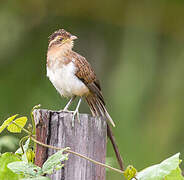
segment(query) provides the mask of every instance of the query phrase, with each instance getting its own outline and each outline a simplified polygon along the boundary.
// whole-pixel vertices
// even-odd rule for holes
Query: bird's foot
[[[73,113],[72,120],[72,127],[74,127],[75,116],[76,118],[76,115],[79,123],[80,123],[79,113],[79,109],[82,99],[83,98],[80,98],[76,108],[75,111],[69,111],[68,108],[73,100],[74,100],[76,96],[73,96],[67,104],[64,109],[59,111],[60,112],[65,112],[69,113],[72,112]]]
[[[67,110],[69,109],[65,107],[63,110],[60,111],[68,112],[71,110]]]
[[[74,127],[75,116],[77,116],[78,121],[80,124],[79,110],[80,105],[82,100],[82,98],[80,98],[76,108],[74,112],[73,111],[72,123],[72,127]]]
[[[80,123],[80,121],[79,112],[77,108],[74,112],[73,110],[72,123],[72,127],[74,127],[75,116],[77,118],[79,123]]]
[[[64,108],[64,109],[59,110],[58,112],[67,112],[67,113],[72,111],[68,111],[70,110]]]

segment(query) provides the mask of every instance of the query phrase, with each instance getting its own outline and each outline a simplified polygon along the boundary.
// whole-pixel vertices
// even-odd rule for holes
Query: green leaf
[[[59,167],[59,166],[57,165],[61,165],[61,163],[62,161],[67,160],[68,160],[68,154],[63,154],[63,151],[66,149],[62,149],[64,150],[61,150],[49,157],[45,163],[43,165],[42,169],[43,173],[45,173],[49,174],[53,173],[53,171],[58,169]],[[60,167],[60,168],[62,167],[60,166]]]
[[[64,164],[58,164],[60,165],[56,165],[55,168],[56,171],[62,168],[63,166],[64,168]]]
[[[43,176],[36,176],[38,177],[28,178],[24,178],[20,180],[50,180],[50,178]]]
[[[179,158],[180,153],[177,153],[171,157],[161,162],[160,164],[154,165],[145,169],[141,171],[137,174],[136,178],[140,180],[175,180],[184,180],[184,179],[181,175],[181,171],[179,167],[179,165],[181,161]]]
[[[24,127],[27,121],[27,117],[22,117],[18,118],[15,120],[14,121],[16,124],[11,123],[7,128],[8,131],[15,133],[20,133],[22,129],[21,127],[23,127]],[[21,126],[19,127],[17,126]]]
[[[2,149],[5,148],[9,150],[9,151],[13,151],[17,148],[19,140],[18,138],[14,136],[6,135],[7,136],[2,136],[0,139],[0,153]]]
[[[19,161],[20,159],[15,155],[12,153],[8,152],[3,154],[0,156],[0,180],[19,180],[19,179],[21,176],[14,173],[8,168],[7,169],[7,164],[8,164],[15,161]]]
[[[184,180],[184,176],[183,178],[181,170],[179,167],[179,165],[177,169],[172,171],[168,176],[166,176],[165,180]]]
[[[13,171],[14,173],[18,174],[22,174],[26,175],[30,177],[34,177],[42,174],[41,168],[37,166],[32,163],[28,163],[23,161],[16,161],[18,162],[13,162],[8,164],[7,167]]]
[[[27,141],[26,141],[24,146],[23,147],[25,153],[28,149],[30,141],[30,138],[28,138]],[[22,154],[23,153],[21,148],[17,149],[18,150],[14,153],[17,154]]]
[[[6,119],[3,123],[0,127],[0,134],[13,120],[19,115],[17,114],[16,115],[9,117],[7,120]]]
[[[26,162],[27,164],[28,162],[28,158],[27,160],[26,151],[21,157],[22,161]]]

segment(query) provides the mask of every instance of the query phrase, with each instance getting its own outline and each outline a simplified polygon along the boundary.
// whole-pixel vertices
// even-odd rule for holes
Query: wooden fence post
[[[104,119],[94,118],[87,114],[80,114],[80,123],[76,118],[74,128],[71,124],[72,116],[72,112],[55,112],[47,110],[38,109],[34,111],[34,117],[36,124],[36,139],[46,144],[63,148],[66,147],[70,147],[74,151],[93,159],[100,162],[105,163],[106,153],[106,130],[107,132],[106,122]],[[72,154],[69,155],[69,160],[66,161],[64,168],[49,176],[53,180],[105,180],[105,168],[94,164],[86,160]],[[44,162],[48,157],[56,152],[56,150],[43,147],[37,144],[35,162],[40,168]]]

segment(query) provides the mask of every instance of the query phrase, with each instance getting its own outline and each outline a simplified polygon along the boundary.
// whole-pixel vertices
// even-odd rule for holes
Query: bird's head
[[[68,32],[63,29],[60,29],[56,31],[50,36],[49,37],[49,47],[56,46],[68,46],[70,48],[74,47],[73,46],[73,40],[77,39],[77,37]]]

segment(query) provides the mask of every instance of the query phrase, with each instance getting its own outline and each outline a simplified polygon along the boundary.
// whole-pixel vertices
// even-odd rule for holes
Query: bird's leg
[[[79,122],[80,122],[79,113],[79,108],[82,100],[82,96],[79,100],[79,101],[75,110],[73,113],[72,122],[72,127],[74,127],[74,122],[76,114]]]
[[[68,111],[68,109],[69,107],[76,97],[75,95],[73,96],[72,97],[68,102],[64,108],[63,111]]]

